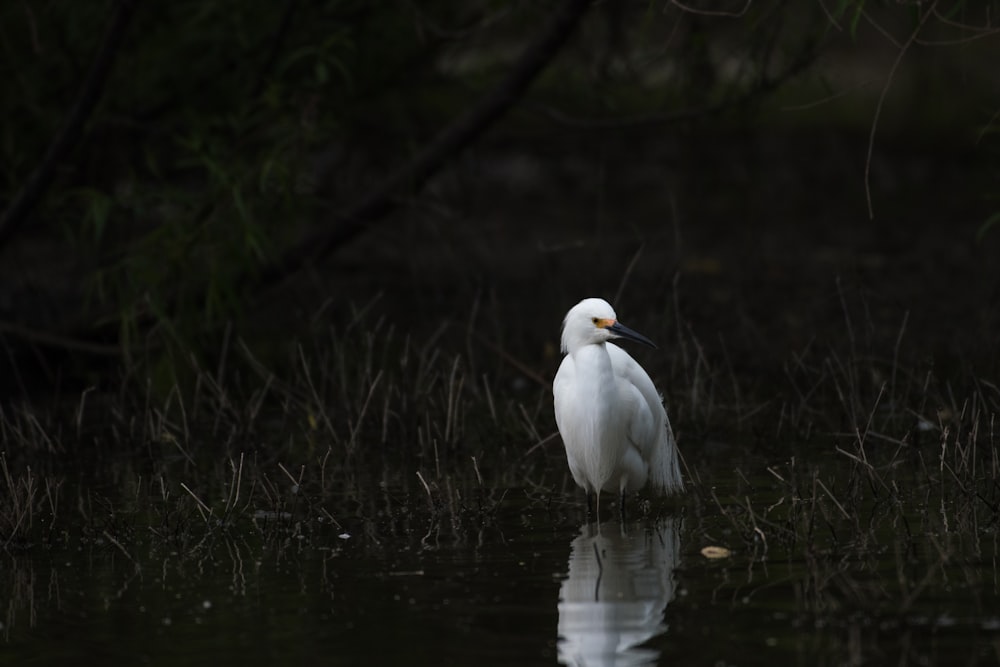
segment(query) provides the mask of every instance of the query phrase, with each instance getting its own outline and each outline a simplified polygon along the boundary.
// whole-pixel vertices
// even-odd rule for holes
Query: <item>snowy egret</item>
[[[623,513],[625,493],[637,491],[648,484],[658,494],[680,493],[683,489],[675,441],[661,398],[648,374],[627,352],[609,341],[622,338],[657,347],[648,338],[622,325],[608,301],[588,297],[573,307],[564,318],[561,345],[565,355],[553,384],[555,419],[565,447],[570,470],[575,482],[586,491],[589,511],[592,494],[598,494],[598,520],[601,490],[620,494]]]

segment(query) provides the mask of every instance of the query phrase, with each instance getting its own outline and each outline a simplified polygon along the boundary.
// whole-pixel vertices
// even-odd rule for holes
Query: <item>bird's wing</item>
[[[624,381],[623,399],[627,400],[633,412],[629,424],[629,437],[640,450],[644,459],[648,461],[652,449],[658,442],[658,433],[665,421],[665,412],[659,395],[652,381],[642,367],[622,348],[609,343],[607,347],[616,376]]]
[[[609,342],[607,347],[616,376],[620,379],[621,394],[631,412],[628,424],[628,437],[649,467],[649,481],[656,490],[668,493],[680,491],[682,486],[675,443],[667,415],[660,396],[648,374],[626,351]]]
[[[569,414],[570,388],[575,380],[575,366],[571,355],[566,355],[563,359],[554,379],[553,384],[554,409],[557,426],[560,432],[565,434],[567,424],[563,422]]]
[[[574,388],[576,381],[576,367],[571,355],[565,355],[553,383],[554,410],[556,422],[565,447],[570,471],[576,483],[589,493],[593,491],[585,462],[588,455],[585,431],[588,423],[580,418]]]

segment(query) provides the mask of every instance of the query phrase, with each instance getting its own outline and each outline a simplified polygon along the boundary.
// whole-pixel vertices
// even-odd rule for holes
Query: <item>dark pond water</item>
[[[907,473],[913,492],[858,494],[816,475],[794,484],[790,478],[810,468],[792,468],[786,461],[726,461],[697,469],[693,494],[682,503],[621,523],[613,512],[599,525],[585,522],[579,496],[509,488],[495,512],[461,517],[414,500],[333,525],[259,514],[230,531],[209,531],[197,540],[135,530],[68,540],[73,547],[26,551],[2,557],[0,663],[15,665],[73,664],[83,657],[106,664],[203,665],[427,664],[714,665],[995,664],[1000,654],[1000,584],[995,513],[978,501]],[[714,546],[732,549],[727,558],[708,558],[702,549]],[[879,477],[898,489],[904,477]]]

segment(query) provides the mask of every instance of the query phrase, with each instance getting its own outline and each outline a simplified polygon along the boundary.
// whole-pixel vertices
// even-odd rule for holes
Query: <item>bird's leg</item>
[[[588,523],[593,514],[593,497],[591,491],[586,491],[586,516]]]
[[[622,489],[620,497],[620,518],[622,523],[624,524],[626,517],[626,493],[624,489]]]

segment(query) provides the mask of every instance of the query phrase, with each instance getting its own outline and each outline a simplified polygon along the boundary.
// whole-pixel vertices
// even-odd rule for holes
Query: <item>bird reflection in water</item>
[[[592,522],[583,526],[580,535],[572,541],[567,578],[561,583],[558,607],[558,658],[562,665],[640,665],[655,664],[660,651],[641,645],[650,639],[666,632],[664,610],[675,594],[674,570],[679,558],[679,520],[671,518],[651,523],[600,527]]]

